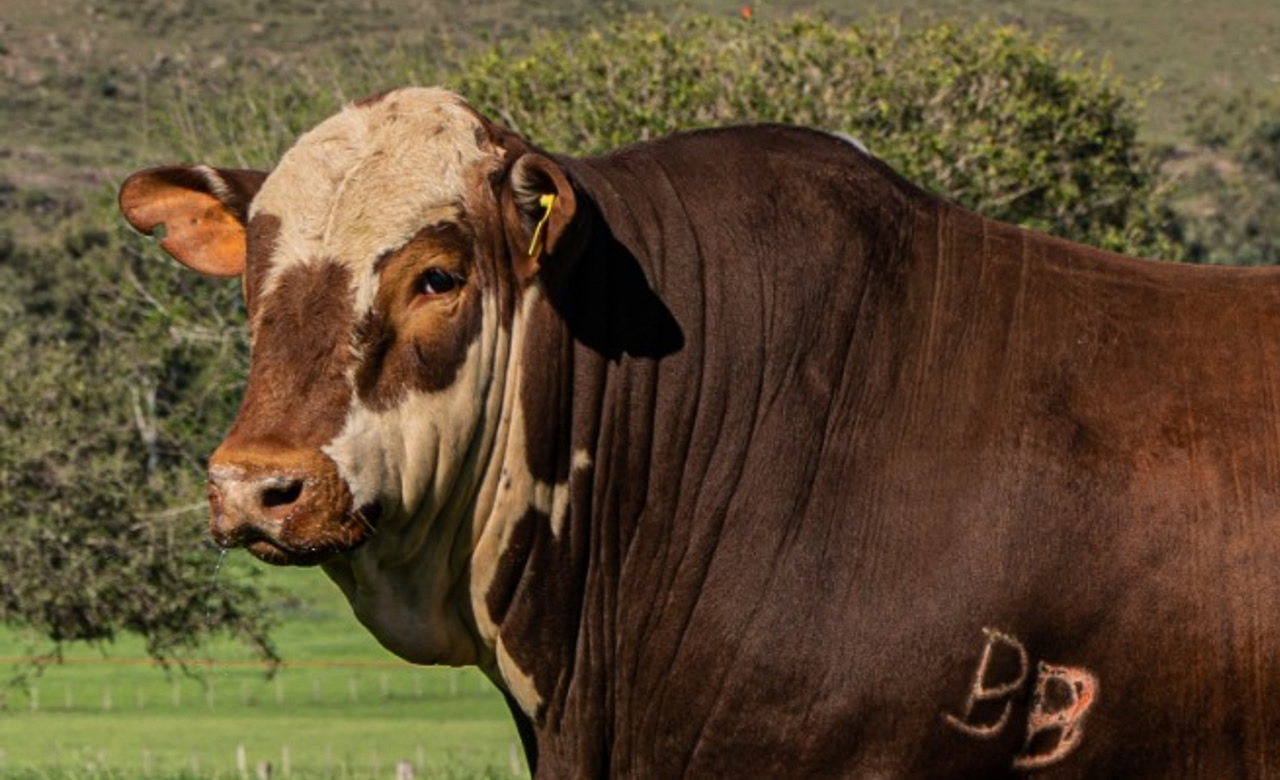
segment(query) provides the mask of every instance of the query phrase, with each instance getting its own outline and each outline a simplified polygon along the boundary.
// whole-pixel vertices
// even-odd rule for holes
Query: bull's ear
[[[567,262],[581,249],[578,199],[572,186],[561,167],[549,158],[530,151],[520,156],[510,167],[502,198],[504,225],[518,271],[524,276],[531,276],[549,262]]]
[[[249,206],[266,176],[263,172],[248,170],[226,170],[200,166],[178,166],[147,169],[131,175],[122,185],[119,195],[119,206],[127,221],[140,232],[152,236],[161,225],[165,228],[159,245],[170,255],[184,265],[206,275],[225,277],[243,275],[246,259],[246,228]]]

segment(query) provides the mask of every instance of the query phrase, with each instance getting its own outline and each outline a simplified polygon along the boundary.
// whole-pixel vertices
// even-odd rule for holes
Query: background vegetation
[[[1179,0],[896,4],[906,17],[873,19],[874,2],[838,4],[834,17],[796,16],[784,5],[753,9],[748,21],[737,4],[705,2],[667,15],[602,13],[586,0],[567,0],[541,10],[502,0],[437,5],[361,0],[302,2],[13,0],[0,12],[0,657],[43,653],[76,661],[42,677],[23,674],[0,715],[0,774],[133,777],[140,769],[193,773],[192,758],[229,771],[236,746],[279,762],[286,748],[295,771],[351,777],[394,765],[391,746],[374,760],[369,743],[395,744],[395,756],[443,773],[508,775],[513,737],[501,702],[475,676],[420,672],[393,661],[354,622],[319,572],[264,572],[234,554],[224,568],[203,527],[203,460],[226,428],[239,396],[247,358],[237,286],[182,273],[148,241],[131,233],[114,212],[113,188],[134,167],[183,160],[266,168],[297,135],[345,101],[399,83],[444,83],[464,93],[480,109],[555,151],[589,154],[680,129],[739,121],[792,121],[858,135],[876,153],[922,185],[993,216],[1112,249],[1204,263],[1276,263],[1280,235],[1280,9],[1251,0],[1224,0],[1209,10]],[[354,758],[324,761],[291,735],[300,730]],[[85,659],[157,658],[180,665],[167,673]],[[1169,23],[1195,44],[1179,53],[1157,46],[1176,39]]]

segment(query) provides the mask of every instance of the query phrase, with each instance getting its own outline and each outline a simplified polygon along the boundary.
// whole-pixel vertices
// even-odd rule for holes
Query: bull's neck
[[[495,376],[496,397],[490,408],[496,419],[490,456],[474,500],[473,551],[470,568],[470,599],[482,655],[480,666],[508,690],[526,712],[533,713],[541,699],[529,673],[503,643],[503,624],[524,581],[531,549],[540,544],[536,539],[558,539],[564,532],[568,510],[571,456],[558,433],[569,421],[558,421],[570,383],[554,381],[554,373],[567,367],[558,360],[565,352],[556,345],[568,343],[562,328],[547,316],[549,307],[537,284],[524,289],[517,303],[510,331],[509,348]],[[590,461],[572,464],[580,468]]]

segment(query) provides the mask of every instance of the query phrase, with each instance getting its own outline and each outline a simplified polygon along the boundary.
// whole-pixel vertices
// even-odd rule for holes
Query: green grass
[[[419,777],[513,777],[525,772],[517,736],[502,698],[478,671],[410,666],[385,652],[353,618],[342,596],[320,571],[262,567],[242,553],[232,553],[224,577],[247,567],[263,568],[264,579],[288,591],[275,639],[286,664],[271,678],[234,643],[222,642],[191,660],[188,671],[158,668],[147,661],[140,642],[130,638],[102,648],[69,648],[65,663],[51,665],[10,692],[0,716],[0,778],[79,778],[156,776],[237,777],[237,753],[242,747],[249,770],[268,760],[280,771],[286,753],[292,777],[391,777],[397,760],[413,763]],[[0,657],[11,658],[40,644],[29,636],[0,631]],[[29,669],[9,664],[11,674]]]

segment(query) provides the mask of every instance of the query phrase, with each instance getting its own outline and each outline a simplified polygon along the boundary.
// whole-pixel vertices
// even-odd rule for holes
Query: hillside
[[[507,0],[423,4],[406,0],[343,0],[317,5],[303,2],[158,0],[7,0],[0,17],[0,175],[17,191],[77,192],[109,178],[132,160],[146,160],[154,143],[148,121],[159,84],[177,78],[196,80],[241,58],[273,64],[286,79],[289,64],[330,61],[343,49],[373,53],[395,45],[410,45],[428,32],[444,31],[465,45],[529,26],[580,23],[601,12],[588,0],[524,5]],[[1220,0],[1211,4],[1180,0],[1136,0],[1132,2],[1013,0],[825,0],[816,4],[782,0],[754,8],[755,18],[773,18],[801,9],[825,11],[840,19],[899,9],[909,15],[987,17],[1055,35],[1067,46],[1081,49],[1091,58],[1111,60],[1119,73],[1137,83],[1157,80],[1163,85],[1149,98],[1148,136],[1165,141],[1179,140],[1184,116],[1200,97],[1211,92],[1280,85],[1280,5],[1266,0]],[[689,9],[720,14],[739,14],[736,0],[694,0]],[[675,4],[653,0],[633,0],[614,8],[666,10]]]

